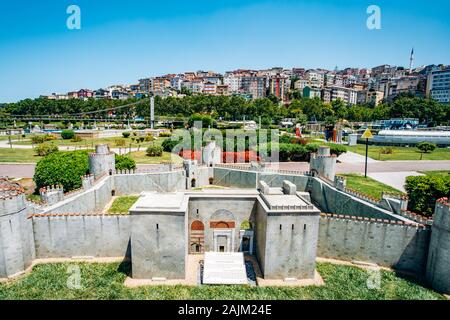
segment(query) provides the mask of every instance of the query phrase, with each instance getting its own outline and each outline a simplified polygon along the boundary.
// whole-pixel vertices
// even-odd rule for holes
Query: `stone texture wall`
[[[312,201],[321,208],[322,212],[349,215],[383,219],[398,220],[399,218],[387,210],[339,190],[317,178],[311,178],[308,190],[311,194]]]
[[[401,270],[414,272],[420,275],[424,273],[426,265],[430,232],[429,228],[427,228],[370,221],[359,221],[343,218],[331,218],[322,216],[320,220],[318,251],[317,255],[320,257],[340,259],[350,261],[363,261],[375,263],[382,266],[391,267]]]
[[[143,191],[171,192],[176,191],[185,190],[185,175],[183,170],[153,173],[121,174],[113,175],[114,183],[114,188],[116,195],[127,194],[139,194]]]
[[[214,167],[214,184],[222,186],[231,186],[241,188],[256,188],[257,184],[257,172],[242,170],[224,168]]]
[[[450,294],[450,205],[447,199],[442,199],[437,202],[434,217],[434,222],[432,226],[430,246],[430,251],[428,255],[427,273],[426,276],[428,281],[432,287],[441,292],[448,294]]]
[[[36,251],[37,258],[80,257],[121,257],[130,256],[127,252],[130,238],[130,216],[88,215],[77,216],[71,215],[52,216],[38,215],[32,218]]]
[[[23,194],[9,199],[0,199],[0,278],[10,277],[26,269],[32,262],[35,257],[35,252],[33,235],[31,221],[27,220],[28,212],[25,203],[25,196]]]
[[[266,245],[265,252],[266,258],[264,262],[264,277],[271,279],[282,279],[291,277],[300,279],[313,278],[314,276],[316,254],[318,238],[319,215],[304,215],[283,213],[279,215],[269,213],[266,218],[267,219],[266,234]]]
[[[185,279],[185,268],[187,252],[187,241],[186,227],[187,223],[185,213],[172,213],[166,212],[146,214],[135,214],[131,211],[131,227],[132,267],[132,274],[133,278],[142,279],[162,278],[173,279]]]

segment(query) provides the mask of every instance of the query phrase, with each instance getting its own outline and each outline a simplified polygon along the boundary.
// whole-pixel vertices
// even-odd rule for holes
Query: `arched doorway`
[[[192,179],[191,180],[191,188],[195,188],[196,186],[196,179],[194,178]]]
[[[203,222],[199,221],[200,220],[196,220],[191,223],[190,234],[190,253],[195,254],[203,253],[204,251],[204,230],[205,228]]]
[[[236,220],[234,215],[229,211],[225,209],[221,209],[214,212],[211,216],[209,225],[212,231],[213,249],[216,252],[231,252],[236,251],[234,238],[235,234]]]

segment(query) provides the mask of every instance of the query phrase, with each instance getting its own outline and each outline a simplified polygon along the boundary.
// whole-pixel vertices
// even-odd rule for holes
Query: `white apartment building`
[[[241,86],[241,82],[242,78],[239,76],[232,74],[228,75],[226,75],[223,79],[223,84],[228,86],[228,91],[231,93],[237,93],[239,90]]]
[[[347,103],[348,104],[356,104],[361,101],[366,99],[365,98],[365,91],[342,87],[335,86],[331,88],[331,101],[336,101],[334,100],[340,99]]]
[[[304,79],[300,79],[296,81],[295,81],[294,85],[294,89],[301,91],[307,86],[309,86],[309,81]]]
[[[309,80],[310,83],[312,87],[321,88],[324,86],[324,79],[325,77],[323,72],[316,70],[308,70],[305,75],[307,80]]]
[[[185,80],[180,76],[176,76],[170,79],[170,84],[171,88],[172,88],[179,91],[180,89],[181,91],[182,83]]]
[[[450,68],[445,68],[447,69],[432,71],[428,78],[427,91],[427,95],[440,103],[450,103]]]

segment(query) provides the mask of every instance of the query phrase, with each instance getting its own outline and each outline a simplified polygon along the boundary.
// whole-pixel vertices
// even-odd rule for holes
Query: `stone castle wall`
[[[122,257],[129,256],[128,250],[130,235],[130,217],[126,215],[122,216],[116,215],[90,215],[68,214],[40,214],[32,216],[33,231],[36,250],[36,258],[57,258],[61,257],[65,258],[76,257]]]
[[[320,222],[318,248],[318,257],[332,258],[350,261],[362,261],[375,263],[381,266],[392,267],[396,269],[415,273],[419,275],[423,275],[426,267],[430,235],[430,228],[425,226],[407,225],[400,222],[395,223],[392,221],[382,221],[371,219],[364,219],[360,220],[355,218],[333,215],[322,215]]]

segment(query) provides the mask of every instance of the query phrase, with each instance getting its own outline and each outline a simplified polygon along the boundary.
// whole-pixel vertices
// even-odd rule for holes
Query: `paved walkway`
[[[342,154],[337,158],[338,162],[343,163],[364,163],[365,161],[365,156],[352,152],[348,151],[347,152]],[[371,158],[368,158],[368,163],[369,163],[380,162]]]
[[[401,172],[373,172],[368,174],[369,177],[394,188],[403,192],[407,192],[406,191],[404,187],[406,179],[406,177],[411,176],[417,176],[424,175],[415,171],[403,171]]]

